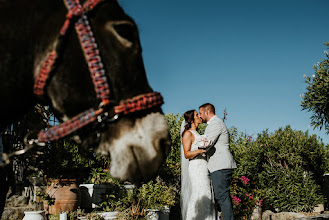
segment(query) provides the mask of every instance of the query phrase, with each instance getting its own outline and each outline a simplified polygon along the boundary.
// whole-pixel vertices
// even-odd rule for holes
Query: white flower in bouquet
[[[207,148],[211,143],[211,142],[205,135],[201,135],[201,136],[198,140],[198,147],[201,148]]]
[[[206,149],[211,143],[211,142],[205,135],[201,135],[200,139],[199,137],[197,144],[198,142],[198,148],[201,149]],[[204,157],[206,157],[206,154],[204,153],[200,154]]]

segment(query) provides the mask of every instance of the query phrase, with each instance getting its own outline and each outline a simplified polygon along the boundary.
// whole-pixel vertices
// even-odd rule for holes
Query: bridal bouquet
[[[201,135],[201,136],[198,140],[198,147],[203,149],[208,147],[209,146],[211,142],[205,135]]]
[[[203,149],[205,150],[211,143],[211,141],[204,135],[200,135],[202,136],[198,139],[197,144],[199,149]],[[201,155],[204,157],[207,155],[204,153]]]

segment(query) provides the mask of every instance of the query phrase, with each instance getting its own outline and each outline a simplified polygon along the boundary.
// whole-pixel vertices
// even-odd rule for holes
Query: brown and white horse
[[[12,122],[18,119],[36,104],[38,100],[33,91],[35,79],[43,67],[47,54],[57,46],[61,29],[67,17],[68,10],[62,0],[0,0],[0,99],[1,103],[0,116],[0,126],[2,130]],[[74,133],[84,145],[93,146],[96,152],[111,155],[111,174],[119,179],[138,182],[152,178],[156,173],[169,151],[171,142],[165,118],[159,105],[151,105],[128,114],[118,114],[118,120],[98,126],[93,123],[85,129],[78,130]],[[102,60],[106,80],[110,91],[108,107],[101,110],[113,116],[113,108],[124,100],[153,92],[147,80],[142,57],[142,52],[137,27],[133,19],[128,16],[119,5],[117,0],[104,0],[86,14]],[[73,23],[68,28],[61,46],[58,52],[58,58],[44,88],[44,98],[61,121],[68,121],[88,109],[99,109],[100,101],[95,92],[95,87],[83,52],[80,44],[81,40],[74,28],[75,17]]]

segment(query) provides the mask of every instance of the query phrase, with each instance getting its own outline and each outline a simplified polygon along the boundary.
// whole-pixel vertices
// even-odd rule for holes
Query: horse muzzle
[[[141,118],[133,119],[122,119],[116,123],[115,127],[111,126],[106,133],[102,136],[100,145],[95,151],[102,154],[110,154],[111,158],[111,164],[110,171],[113,176],[121,180],[127,180],[135,183],[148,180],[154,177],[161,165],[165,160],[170,150],[171,141],[167,124],[164,115],[158,112],[156,113],[151,113]],[[115,136],[113,132],[115,129]]]

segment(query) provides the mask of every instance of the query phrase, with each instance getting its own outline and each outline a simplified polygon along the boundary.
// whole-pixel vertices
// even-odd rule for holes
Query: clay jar
[[[75,179],[52,179],[50,183],[51,184],[47,186],[46,192],[50,197],[55,198],[55,200],[54,204],[48,205],[48,201],[44,201],[44,207],[47,215],[48,214],[59,214],[62,212],[73,211],[77,209],[80,204],[81,200],[81,197],[80,190],[77,184]]]

